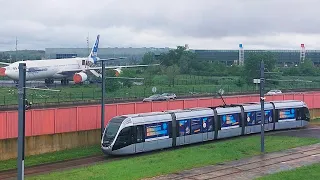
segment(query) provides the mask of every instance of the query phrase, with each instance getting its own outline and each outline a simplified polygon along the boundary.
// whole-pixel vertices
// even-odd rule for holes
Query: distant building
[[[134,48],[128,47],[130,48],[99,48],[98,53],[99,58],[125,57],[128,57],[124,60],[119,60],[119,62],[115,62],[110,64],[122,64],[120,65],[129,64],[135,64],[141,61],[143,57],[146,52],[154,52],[156,56],[157,55],[168,52],[171,49],[167,48],[145,48],[147,47],[141,48]],[[55,59],[55,58],[59,59],[63,58],[80,57],[87,57],[92,49],[84,48],[46,48],[45,51],[45,58],[48,59]]]
[[[232,65],[235,61],[239,59],[239,50],[194,50],[194,51],[197,56],[197,60],[202,61],[208,61],[212,62],[214,61],[218,61],[227,65]],[[244,50],[244,63],[249,54],[253,53],[257,53],[268,52],[272,53],[275,57],[279,66],[293,66],[300,63],[300,50]],[[305,57],[307,59],[311,59],[317,67],[320,65],[320,50],[306,50]]]
[[[116,61],[108,64],[116,64],[120,65],[131,64],[135,64],[141,62],[143,55],[147,52],[153,52],[157,55],[168,52],[171,48],[145,48],[147,47],[139,48],[130,48],[99,48],[98,55],[100,58],[123,57],[127,57],[127,59],[123,60]],[[188,50],[195,53],[198,61],[207,61],[211,62],[218,61],[227,65],[231,65],[239,60],[239,50],[194,50],[190,49]],[[249,54],[252,53],[271,52],[275,57],[279,66],[293,66],[300,62],[300,50],[248,50],[244,49],[244,63]],[[87,57],[91,49],[85,48],[45,48],[45,59],[56,58],[60,59],[60,58],[83,57]],[[315,65],[320,66],[320,50],[305,50],[305,58],[313,61]]]

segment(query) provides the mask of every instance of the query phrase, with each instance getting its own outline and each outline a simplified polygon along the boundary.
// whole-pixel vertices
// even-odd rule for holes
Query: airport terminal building
[[[135,64],[141,62],[143,55],[147,52],[153,52],[157,55],[168,52],[171,48],[149,48],[143,47],[145,48],[99,48],[98,55],[100,58],[123,57],[127,57],[127,60],[122,60],[118,62],[114,62],[113,64],[123,65],[128,64]],[[196,54],[198,61],[207,61],[211,62],[218,61],[227,65],[232,65],[236,61],[241,60],[241,55],[240,50],[193,50],[189,49]],[[302,50],[243,50],[242,58],[245,62],[245,58],[251,53],[271,52],[275,57],[279,66],[292,66],[299,63],[301,59],[302,54]],[[45,48],[45,59],[56,58],[60,59],[61,58],[82,57],[86,57],[89,55],[90,49],[86,48]],[[320,66],[320,50],[305,50],[303,56],[313,61],[315,65]]]

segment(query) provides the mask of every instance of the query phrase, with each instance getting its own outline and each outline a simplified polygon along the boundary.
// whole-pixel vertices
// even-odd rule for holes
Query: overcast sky
[[[18,36],[18,49],[44,49],[50,47],[62,48],[71,47],[87,47],[86,40],[89,32],[90,48],[94,42],[97,34],[101,34],[100,47],[175,47],[179,45],[189,44],[190,49],[238,49],[239,43],[243,43],[245,49],[299,49],[301,43],[305,43],[306,49],[320,49],[320,21],[319,0],[156,0],[52,0],[0,0],[0,50],[15,50],[15,37]]]

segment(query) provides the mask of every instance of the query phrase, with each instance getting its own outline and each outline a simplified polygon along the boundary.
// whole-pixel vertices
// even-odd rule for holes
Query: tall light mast
[[[242,66],[244,65],[244,53],[243,44],[239,44],[239,65]]]
[[[300,55],[300,63],[304,63],[306,54],[306,52],[304,44],[301,44]]]

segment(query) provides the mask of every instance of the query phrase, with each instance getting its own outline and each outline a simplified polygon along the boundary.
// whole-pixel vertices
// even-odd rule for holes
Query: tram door
[[[180,139],[177,142],[177,144],[181,145],[188,144],[190,143],[191,127],[191,122],[188,118],[188,120],[181,120],[177,121],[178,123],[178,128],[179,126],[178,131],[179,135],[177,139]]]
[[[208,129],[210,121],[209,122],[207,117],[204,118],[203,117],[201,123],[202,121],[202,129],[201,127],[203,134],[202,140],[204,141],[207,141],[208,139]]]
[[[144,126],[142,125],[138,125],[140,126],[136,126],[136,138],[135,151],[138,152],[143,152],[144,150]]]

